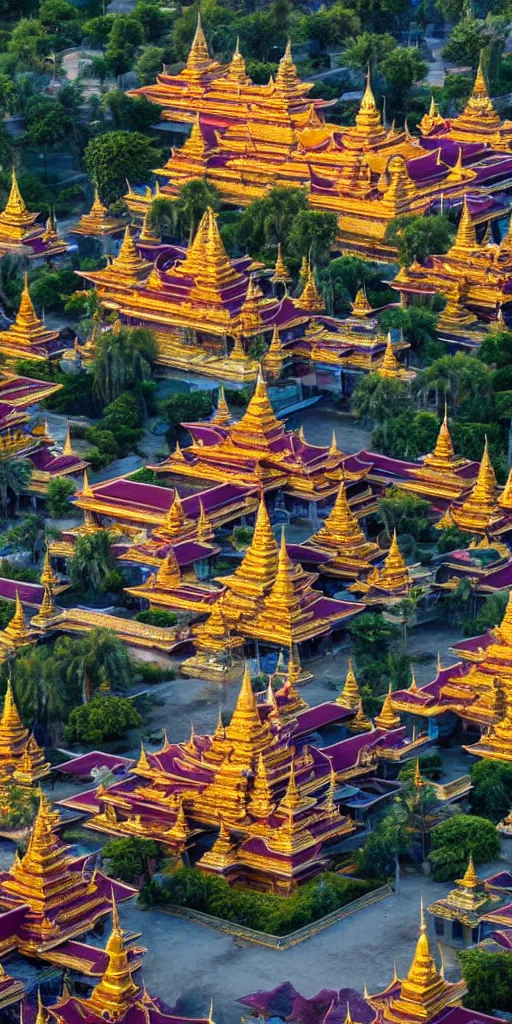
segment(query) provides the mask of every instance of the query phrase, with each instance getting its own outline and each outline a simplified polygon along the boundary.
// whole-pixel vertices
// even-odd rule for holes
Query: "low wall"
[[[331,913],[285,936],[275,936],[188,908],[172,905],[166,907],[155,905],[155,909],[191,920],[223,932],[227,934],[232,934],[244,940],[275,949],[286,949],[308,939],[328,927],[335,924],[356,912],[392,894],[393,890],[390,884],[385,884]]]

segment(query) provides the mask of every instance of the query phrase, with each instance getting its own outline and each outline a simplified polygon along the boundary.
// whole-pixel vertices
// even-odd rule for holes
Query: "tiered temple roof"
[[[237,52],[236,67],[213,64],[202,48],[200,80],[194,68],[194,90],[190,85],[190,70],[178,76],[159,76],[157,85],[144,88],[144,95],[165,105],[167,118],[195,121],[192,135],[181,149],[174,148],[166,165],[155,172],[164,183],[157,193],[174,197],[183,183],[201,176],[215,185],[227,201],[243,206],[260,197],[273,185],[305,187],[312,208],[334,211],[339,216],[340,236],[344,248],[382,259],[394,259],[394,250],[384,242],[387,224],[398,215],[424,213],[443,197],[448,204],[473,188],[480,197],[478,218],[499,216],[499,203],[485,199],[486,211],[481,209],[482,191],[493,192],[512,171],[512,157],[502,151],[499,155],[489,142],[454,142],[449,136],[412,138],[407,130],[385,129],[368,79],[354,127],[325,124],[320,103],[306,100],[307,86],[299,81],[288,46],[274,81],[263,87],[240,83],[239,74],[246,75]],[[125,199],[131,210],[141,214],[152,200],[149,188],[145,195],[131,189]]]
[[[402,268],[390,286],[399,291],[404,306],[409,296],[429,298],[436,293],[446,296],[447,304],[439,319],[440,336],[452,346],[462,345],[467,351],[478,347],[487,330],[485,323],[479,323],[476,314],[486,321],[496,319],[502,307],[506,308],[512,297],[512,237],[510,229],[499,244],[491,240],[488,232],[478,241],[470,202],[465,198],[455,240],[447,253],[427,256],[423,263],[416,261],[408,268]]]
[[[134,889],[108,879],[98,871],[89,871],[86,864],[87,858],[72,858],[69,848],[57,836],[59,816],[52,810],[45,796],[41,793],[39,810],[31,832],[26,852],[22,857],[16,852],[11,870],[0,872],[0,917],[1,927],[0,953],[13,948],[32,958],[45,958],[55,948],[92,929],[95,923],[109,912],[112,890],[119,898],[126,899],[133,895]],[[12,915],[12,930],[9,935],[7,916]]]
[[[50,765],[45,761],[44,750],[38,745],[33,736],[23,725],[14,698],[11,682],[9,680],[0,719],[0,780],[6,776],[12,776],[14,780],[21,781],[25,784],[33,783],[45,777],[50,772]]]
[[[321,447],[310,444],[294,432],[286,430],[283,421],[278,420],[272,408],[265,382],[259,376],[254,393],[241,419],[233,423],[184,423],[192,437],[192,445],[176,452],[163,462],[152,467],[159,472],[191,476],[206,480],[225,480],[262,487],[266,490],[281,487],[288,494],[306,501],[319,501],[338,493],[340,479],[344,476],[348,486],[363,479],[367,471],[354,457],[343,455],[335,446]],[[358,502],[371,502],[373,498],[370,490],[366,489],[358,497]]]
[[[227,380],[252,381],[257,377],[258,363],[247,354],[252,338],[264,335],[270,344],[275,329],[291,331],[308,321],[308,314],[288,297],[264,296],[253,273],[262,269],[262,264],[254,263],[249,256],[231,260],[227,256],[212,208],[204,213],[191,245],[186,249],[176,246],[164,246],[154,264],[141,258],[130,235],[129,245],[133,250],[129,269],[126,259],[120,273],[120,262],[127,236],[118,257],[105,270],[78,272],[96,286],[100,300],[109,309],[116,309],[123,321],[147,327],[155,332],[159,349],[158,360],[161,365],[181,369],[192,369]]]
[[[368,540],[351,509],[347,497],[345,483],[342,479],[333,508],[320,529],[304,543],[306,547],[310,546],[315,552],[326,553],[326,563],[321,564],[320,571],[326,575],[340,577],[344,579],[353,580],[363,573],[370,571],[373,563],[383,555],[378,545]]]
[[[500,902],[500,897],[481,880],[475,870],[472,856],[470,856],[468,866],[463,878],[456,880],[455,887],[447,896],[436,901],[427,908],[430,913],[436,917],[451,921],[459,921],[464,925],[470,928],[476,927],[489,911],[495,908]]]
[[[489,457],[487,438],[475,483],[465,500],[451,505],[442,520],[436,525],[440,528],[454,524],[467,533],[487,537],[509,532],[512,526],[509,490],[507,486],[499,494],[494,470]]]
[[[438,113],[434,105],[422,121],[421,126],[424,133],[434,138],[446,137],[460,143],[487,145],[498,151],[509,151],[512,147],[512,121],[501,120],[490,99],[481,61],[480,60],[472,92],[462,113],[456,117],[443,119]]]
[[[83,214],[78,223],[73,229],[73,234],[76,234],[88,237],[96,237],[103,238],[120,233],[125,227],[124,223],[121,219],[113,217],[109,215],[108,208],[101,200],[97,187],[94,188],[94,199],[90,210],[87,214]]]
[[[408,567],[400,551],[395,529],[389,550],[381,566],[374,567],[364,578],[358,580],[349,587],[354,593],[361,594],[366,604],[394,604],[406,597],[414,586],[426,593],[430,587],[429,574],[421,571],[418,566]]]
[[[19,189],[15,172],[13,168],[10,193],[5,208],[0,213],[0,255],[4,255],[9,253],[30,259],[49,259],[66,252],[68,246],[56,233],[51,216],[44,225],[35,223],[39,215],[28,211]]]
[[[19,307],[14,323],[5,331],[0,332],[0,353],[11,362],[21,359],[40,360],[46,360],[63,352],[66,346],[63,341],[59,341],[60,332],[46,328],[43,321],[36,314],[30,297],[27,274],[25,274],[24,284]]]

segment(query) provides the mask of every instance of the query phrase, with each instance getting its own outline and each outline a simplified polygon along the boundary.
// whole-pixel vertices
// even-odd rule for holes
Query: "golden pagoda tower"
[[[14,167],[12,172],[10,193],[5,208],[0,214],[0,240],[5,236],[13,241],[22,241],[33,226],[38,214],[33,214],[28,211],[20,192]]]
[[[216,410],[212,417],[210,422],[220,426],[231,423],[232,419],[228,404],[226,400],[224,386],[220,385]]]
[[[460,529],[472,533],[485,534],[498,514],[497,491],[496,479],[489,455],[487,438],[476,481],[468,498],[459,506],[452,506],[450,510],[452,518]]]
[[[373,723],[369,717],[365,714],[362,700],[360,700],[356,715],[347,725],[348,730],[357,734],[370,731],[373,731],[374,727]]]
[[[423,466],[443,472],[452,472],[454,468],[463,465],[465,460],[460,456],[456,456],[454,451],[448,423],[448,418],[447,409],[445,405],[445,414],[440,427],[434,450],[426,456],[423,461]]]
[[[255,280],[254,276],[250,276],[248,282],[246,296],[240,310],[240,324],[242,331],[246,336],[264,330],[264,324],[261,315],[260,307],[263,296],[261,289]]]
[[[268,378],[274,381],[280,377],[285,356],[285,352],[281,342],[277,325],[275,325],[273,331],[270,345],[262,360],[262,366]]]
[[[3,705],[0,721],[0,774],[4,775],[6,771],[11,771],[13,767],[21,757],[29,737],[29,732],[23,725],[14,698],[11,679],[9,679]]]
[[[198,245],[202,249],[200,262],[198,258],[199,253],[196,249],[193,255],[193,260],[197,262],[194,285],[190,292],[191,300],[219,303],[223,301],[222,291],[229,284],[240,280],[240,276],[227,255],[218,227],[216,214],[210,206],[203,217],[204,225],[200,224],[198,229],[201,233]],[[188,262],[188,256],[180,267],[184,273]],[[256,296],[250,295],[251,301]]]
[[[493,722],[476,743],[470,746],[463,745],[463,749],[476,756],[484,757],[491,760],[512,761],[512,697],[511,693],[504,693],[506,708],[505,715],[499,722]]]
[[[375,371],[380,376],[389,379],[398,379],[407,380],[412,379],[415,375],[414,371],[409,371],[400,364],[394,352],[391,338],[391,334],[389,331],[387,338],[386,346],[382,363]]]
[[[232,764],[256,764],[256,760],[260,754],[265,753],[269,747],[270,731],[268,724],[261,720],[251,682],[248,662],[246,662],[241,687],[231,719],[224,731],[225,739],[233,748],[231,760]]]
[[[372,312],[372,308],[369,302],[363,287],[358,289],[354,301],[351,306],[351,316],[361,319],[365,318]]]
[[[147,245],[159,245],[161,242],[161,238],[150,225],[150,215],[151,211],[149,208],[144,215],[142,226],[138,238],[138,243],[143,243]]]
[[[272,283],[281,283],[285,285],[290,279],[290,275],[282,255],[282,245],[279,241],[277,248],[277,256],[273,275],[271,278]]]
[[[21,758],[14,769],[12,776],[13,780],[23,786],[30,787],[47,775],[51,769],[50,763],[45,761],[45,753],[31,734],[28,740]]]
[[[19,306],[14,323],[9,326],[7,330],[0,332],[0,353],[6,356],[8,360],[24,358],[35,359],[48,359],[50,345],[59,338],[59,331],[53,331],[46,328],[43,321],[36,315],[30,295],[28,283],[28,275],[25,271],[24,283]]]
[[[174,549],[170,548],[166,557],[157,571],[155,581],[159,588],[173,590],[180,586],[181,580],[181,573]]]
[[[212,848],[204,853],[198,863],[203,870],[224,875],[229,869],[235,865],[237,860],[236,845],[232,838],[230,828],[221,817],[219,834]]]
[[[324,301],[317,287],[313,270],[309,259],[306,265],[307,268],[302,291],[296,300],[297,305],[302,309],[312,313],[324,311],[325,306]]]
[[[361,702],[361,695],[353,667],[352,658],[349,656],[348,669],[343,688],[334,702],[344,707],[356,710],[360,708]]]
[[[171,538],[176,538],[192,525],[192,520],[186,518],[183,508],[181,498],[177,490],[175,490],[172,502],[169,508],[165,518],[164,524],[158,528],[158,534]]]
[[[362,591],[364,595],[374,589],[378,592],[381,591],[383,595],[391,596],[400,594],[407,590],[411,583],[411,576],[398,545],[396,530],[394,530],[391,544],[387,555],[382,566],[372,569],[367,578],[351,585],[349,589],[356,591]]]
[[[507,481],[498,499],[498,503],[501,508],[508,510],[512,509],[512,469],[510,469]]]
[[[423,135],[427,135],[436,127],[441,124],[444,124],[444,119],[440,114],[433,94],[432,94],[428,113],[424,115],[419,123],[420,130]]]
[[[386,133],[382,123],[381,115],[377,107],[371,83],[371,68],[368,64],[365,89],[358,112],[355,117],[355,128],[348,129],[351,141],[359,140],[367,145],[384,141]]]
[[[152,262],[142,258],[137,251],[134,240],[131,225],[126,225],[123,240],[117,256],[111,262],[107,269],[110,276],[114,276],[122,284],[128,286],[136,285],[139,281],[147,276],[152,268]]]
[[[240,52],[239,45],[239,39],[237,36],[236,44],[228,70],[227,79],[234,82],[239,86],[251,85],[251,81],[246,72],[246,67],[245,60]]]
[[[38,613],[31,619],[31,625],[42,629],[46,629],[55,616],[59,613],[53,599],[51,586],[44,584],[44,594],[42,603]]]
[[[305,573],[299,563],[294,566],[287,552],[284,527],[283,527],[277,565],[275,579],[268,593],[264,598],[262,609],[253,622],[247,622],[246,629],[250,636],[254,632],[257,636],[266,635],[276,643],[288,646],[307,638],[311,626],[315,627],[313,613],[309,611],[307,598],[310,591],[310,583],[315,577]]]
[[[61,581],[55,573],[52,566],[49,544],[46,544],[45,553],[42,571],[40,577],[40,582],[43,587],[52,587],[56,585]]]
[[[305,543],[310,546],[326,551],[331,558],[324,568],[325,573],[354,579],[362,573],[371,569],[371,562],[381,555],[381,550],[377,544],[368,541],[356,518],[350,508],[347,497],[345,483],[342,479],[334,506],[319,531]]]
[[[202,72],[212,64],[212,60],[209,53],[207,44],[202,27],[200,13],[198,12],[196,29],[189,54],[187,60],[185,70],[189,78],[200,78]]]
[[[501,124],[500,118],[494,108],[487,89],[482,64],[482,59],[480,59],[472,92],[467,102],[463,113],[453,120],[450,129],[450,137],[464,141],[489,141],[489,136],[497,134]]]
[[[399,995],[386,999],[387,1005],[383,1010],[383,1020],[400,1024],[405,1020],[425,1024],[436,1016],[444,1007],[459,1003],[465,990],[464,981],[453,983],[447,982],[437,968],[430,950],[422,900],[421,902],[420,933],[411,965],[406,978],[400,981]],[[372,1005],[378,1005],[378,997],[369,997]]]
[[[374,720],[376,727],[390,731],[397,728],[401,725],[401,721],[400,717],[394,710],[392,700],[392,690],[390,682],[388,692],[384,700],[381,710]]]
[[[456,880],[455,887],[446,897],[435,902],[427,908],[431,914],[452,921],[457,920],[463,925],[465,939],[472,944],[471,929],[477,926],[482,918],[493,908],[493,904],[499,903],[499,898],[485,887],[485,883],[480,879],[475,870],[472,855],[470,855],[468,865],[463,878]]]
[[[126,1011],[133,1003],[135,997],[139,994],[140,990],[133,980],[123,937],[120,926],[117,906],[112,892],[112,931],[105,948],[108,958],[108,964],[100,981],[93,991],[88,1000],[88,1007],[101,1018],[107,1018],[114,1021],[123,1016]]]
[[[272,815],[275,809],[275,803],[269,783],[267,771],[261,752],[258,759],[257,767],[247,807],[250,817],[266,820]]]
[[[16,651],[19,648],[32,644],[34,640],[34,633],[26,627],[22,603],[19,594],[19,590],[16,589],[15,610],[10,621],[4,630],[0,631],[0,648],[5,648]]]
[[[476,233],[476,229],[470,214],[466,195],[464,195],[463,207],[457,230],[456,238],[447,255],[459,255],[466,258],[467,254],[479,248]]]
[[[272,531],[265,500],[262,495],[257,513],[252,540],[241,562],[230,576],[215,578],[227,588],[223,603],[224,613],[229,620],[235,621],[243,616],[253,617],[259,601],[268,590],[276,576],[278,557],[278,549],[276,540]]]
[[[94,237],[105,237],[121,231],[123,227],[123,221],[110,216],[107,207],[102,203],[97,186],[95,184],[94,191],[94,198],[90,211],[82,215],[76,226],[73,230],[73,234]]]
[[[270,401],[266,384],[260,374],[256,383],[255,390],[241,419],[233,424],[230,430],[230,438],[235,446],[240,446],[246,453],[253,452],[261,458],[268,453],[270,441],[279,434],[283,425],[283,421],[277,419]]]

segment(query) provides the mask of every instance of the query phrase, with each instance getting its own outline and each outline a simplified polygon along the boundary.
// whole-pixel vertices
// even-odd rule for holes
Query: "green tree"
[[[39,8],[38,19],[47,31],[51,34],[57,34],[63,32],[63,25],[67,31],[72,30],[77,27],[78,19],[78,13],[76,8],[66,0],[42,0]]]
[[[437,342],[437,325],[438,315],[423,305],[412,305],[406,309],[398,308],[386,310],[379,319],[385,333],[392,329],[401,329],[405,339],[416,353],[422,353],[424,348],[430,344]]]
[[[353,653],[357,662],[367,659],[372,661],[389,653],[399,637],[399,630],[397,626],[386,621],[379,613],[365,612],[348,625],[348,632],[351,640]]]
[[[411,846],[411,838],[403,824],[398,820],[395,814],[390,813],[379,820],[373,828],[364,845],[356,851],[356,864],[358,874],[365,878],[373,878],[386,879],[395,873],[397,857],[409,855]]]
[[[71,743],[84,743],[96,746],[107,740],[124,737],[129,729],[138,727],[142,725],[143,720],[131,701],[125,698],[112,696],[93,697],[89,703],[73,709],[64,730],[66,742]]]
[[[398,249],[399,261],[402,266],[409,266],[416,259],[421,262],[432,253],[441,254],[447,251],[452,242],[455,231],[454,227],[445,215],[440,214],[426,217],[407,215],[400,216],[391,221],[387,226],[385,234],[386,243]]]
[[[102,857],[108,861],[108,867],[109,875],[130,884],[137,885],[142,878],[145,884],[150,880],[152,874],[151,862],[158,864],[162,861],[162,851],[160,845],[154,841],[135,837],[124,838],[111,840],[102,848]]]
[[[4,536],[7,541],[22,550],[30,552],[32,563],[36,562],[44,544],[44,523],[40,516],[34,513],[30,513],[8,531]]]
[[[492,953],[477,947],[458,951],[457,956],[461,966],[462,974],[468,990],[465,1002],[475,1011],[494,1015],[494,1011],[499,1010],[509,1011],[512,1001],[512,959],[506,952]]]
[[[23,71],[42,71],[47,70],[44,59],[45,55],[49,53],[51,44],[47,33],[40,21],[35,19],[21,19],[13,28],[6,52],[0,56],[0,72],[7,74],[18,74]]]
[[[396,40],[388,33],[363,32],[344,52],[343,61],[348,66],[366,72],[367,67],[376,68],[391,54],[396,47]]]
[[[371,438],[371,445],[373,449],[395,458],[416,459],[433,450],[439,430],[439,418],[433,414],[424,412],[412,413],[412,409],[408,409],[392,419],[390,427],[387,423],[385,431],[380,424],[374,427]]]
[[[28,489],[32,473],[32,468],[31,464],[28,460],[10,459],[0,461],[0,499],[4,518],[7,518],[9,507],[9,497],[10,493],[14,497],[15,505],[15,514],[18,514],[20,497]]]
[[[380,428],[385,440],[388,434],[390,421],[403,410],[407,403],[407,387],[402,381],[388,378],[381,377],[378,373],[374,372],[360,377],[352,393],[351,400],[351,409],[358,419],[372,423]]]
[[[13,665],[13,679],[16,702],[25,725],[30,728],[36,720],[48,733],[52,744],[58,742],[63,718],[67,712],[68,703],[77,696],[66,691],[60,671],[60,666],[54,656],[55,651],[60,642],[61,637],[54,645],[50,644],[39,647],[30,647],[19,652]]]
[[[135,70],[138,78],[141,85],[146,85],[154,82],[158,73],[161,72],[165,57],[166,52],[164,48],[153,45],[149,45],[143,48],[135,64]]]
[[[238,226],[238,235],[245,249],[253,256],[258,256],[266,247],[270,247],[274,258],[278,242],[282,243],[285,256],[291,255],[288,240],[298,214],[309,209],[305,190],[280,187],[276,187],[268,191],[265,196],[252,202],[244,211]]]
[[[105,50],[105,58],[113,74],[119,77],[132,68],[137,50],[144,40],[144,30],[140,22],[134,16],[117,15],[114,19]]]
[[[132,183],[138,183],[147,179],[153,167],[158,166],[160,155],[151,140],[138,132],[115,131],[106,133],[90,140],[86,147],[84,155],[84,164],[91,178],[95,181],[104,202],[111,203],[118,199],[125,192],[127,179]]]
[[[101,15],[87,21],[83,26],[83,30],[85,35],[93,45],[100,46],[105,46],[108,40],[112,30],[114,22],[114,15]]]
[[[70,709],[79,702],[86,703],[106,681],[114,690],[124,692],[133,680],[133,667],[125,644],[110,630],[96,627],[82,638],[60,637],[55,645],[53,660],[57,671],[65,687],[65,692],[71,696]]]
[[[160,404],[160,414],[162,418],[169,426],[168,437],[169,443],[174,443],[179,435],[180,425],[184,422],[191,422],[205,419],[211,414],[213,407],[211,393],[198,391],[189,393],[179,393],[172,395]]]
[[[135,99],[128,96],[120,88],[107,92],[101,105],[111,113],[114,130],[124,130],[132,132],[142,132],[159,122],[161,118],[162,108],[143,97]]]
[[[135,617],[137,621],[139,621],[154,626],[165,628],[173,627],[177,623],[178,619],[176,614],[165,610],[157,609],[149,609],[137,613]]]
[[[313,264],[327,264],[338,233],[338,219],[335,214],[310,210],[300,210],[294,219],[293,224],[287,239],[287,252],[293,252],[297,261],[305,256],[310,258]]]
[[[118,330],[103,331],[98,342],[96,353],[92,368],[94,392],[103,405],[108,405],[129,389],[141,382],[149,380],[157,354],[156,340],[152,332],[144,328],[136,328],[130,329],[124,327]]]
[[[200,220],[208,207],[216,209],[220,206],[220,199],[217,189],[212,185],[201,179],[194,179],[181,186],[175,204],[175,224],[182,237],[188,237],[189,246],[193,239]]]
[[[506,18],[489,16],[484,20],[468,16],[455,25],[446,44],[443,49],[442,55],[445,60],[460,66],[470,66],[476,69],[479,62],[482,51],[491,49],[494,60],[498,61],[506,39],[508,22]]]
[[[512,764],[501,761],[480,760],[473,764],[470,769],[472,788],[470,796],[472,813],[488,818],[496,824],[509,813],[512,803]]]
[[[65,139],[69,141],[69,137],[73,130],[73,121],[71,117],[58,102],[53,102],[44,113],[42,109],[36,119],[30,123],[26,132],[26,140],[29,147],[42,151],[44,158],[44,177],[47,178],[47,161],[48,153],[63,146]]]
[[[103,592],[105,581],[114,566],[111,551],[111,540],[108,531],[101,530],[92,534],[80,535],[77,539],[73,556],[69,560],[68,566],[69,576],[73,587],[83,595],[90,593],[97,597]]]
[[[153,0],[137,0],[133,13],[133,17],[142,25],[145,41],[151,43],[155,43],[161,40],[170,27],[173,15],[170,11]]]
[[[473,356],[458,352],[455,356],[447,355],[436,360],[419,375],[416,384],[416,390],[426,396],[433,395],[440,415],[444,413],[445,401],[451,413],[458,418],[474,418],[470,414],[474,409],[483,410],[485,419],[489,406],[493,380],[492,374],[489,369]]]
[[[346,40],[357,36],[360,31],[361,23],[359,18],[352,9],[344,7],[341,3],[336,3],[327,9],[323,7],[311,14],[305,16],[303,26],[306,38],[317,43],[321,50],[325,50],[330,46],[342,44]]]
[[[508,329],[501,329],[499,330],[493,330],[486,334],[483,339],[478,351],[478,358],[488,366],[500,369],[512,366],[512,331]]]
[[[429,856],[435,881],[448,881],[463,875],[471,854],[476,865],[494,860],[500,855],[500,837],[495,825],[486,818],[463,814],[459,814],[441,824],[432,832],[432,850]]]
[[[427,72],[427,65],[416,48],[398,46],[380,63],[380,71],[384,77],[390,114],[406,111],[411,89],[414,84],[424,79]]]
[[[429,515],[432,507],[429,502],[413,494],[393,486],[386,491],[384,497],[378,501],[378,512],[384,524],[390,542],[395,529],[398,535],[409,534],[417,541],[429,539],[431,530]]]
[[[504,591],[487,596],[484,602],[480,607],[476,617],[465,623],[464,630],[464,636],[478,636],[502,622],[509,596],[509,591]],[[465,535],[466,543],[467,545],[467,535]]]
[[[51,479],[47,489],[46,496],[47,508],[49,516],[53,518],[58,518],[75,515],[76,511],[70,503],[69,498],[76,492],[76,486],[73,481],[65,477]]]

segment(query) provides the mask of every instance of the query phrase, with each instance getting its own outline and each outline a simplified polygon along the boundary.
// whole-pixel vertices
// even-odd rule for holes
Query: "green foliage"
[[[404,47],[398,46],[380,63],[380,71],[384,77],[386,97],[390,111],[394,115],[407,110],[407,105],[412,87],[417,81],[421,81],[427,73],[427,64],[422,58],[417,48],[413,47]]]
[[[169,443],[175,442],[178,437],[180,425],[184,422],[193,422],[205,419],[211,415],[213,408],[211,393],[198,391],[187,393],[179,393],[172,395],[161,403],[159,411],[162,418],[169,426],[168,437]]]
[[[120,329],[103,331],[98,340],[96,353],[92,369],[93,391],[103,406],[108,406],[130,389],[135,387],[141,382],[150,380],[153,366],[157,355],[156,339],[153,333],[145,328],[131,328],[121,327]],[[116,417],[119,419],[119,408]],[[109,429],[107,422],[104,428]],[[138,412],[137,421],[141,417]]]
[[[310,212],[305,190],[280,187],[275,187],[267,192],[265,196],[252,202],[243,212],[238,225],[237,234],[245,249],[251,256],[258,257],[267,252],[271,264],[275,259],[277,244],[281,241],[285,259],[292,260],[298,266],[300,259],[293,250],[289,241],[298,214]]]
[[[330,252],[334,245],[338,234],[338,219],[335,213],[316,211],[310,210],[299,210],[286,240],[285,249],[288,254],[293,252],[295,262],[305,256],[311,258],[312,263],[325,264],[329,262]]]
[[[365,72],[368,66],[375,69],[391,54],[396,47],[396,43],[392,35],[386,32],[378,33],[365,31],[362,35],[358,36],[354,43],[345,49],[343,60],[346,65]]]
[[[385,879],[392,875],[395,869],[396,857],[410,852],[411,841],[406,830],[397,820],[395,814],[388,814],[379,820],[372,830],[363,847],[356,850],[356,864],[358,873],[363,877],[369,878],[374,877]]]
[[[486,818],[463,814],[459,814],[435,827],[432,833],[432,850],[429,856],[435,881],[448,881],[463,875],[471,854],[476,865],[496,859],[500,851],[500,836],[494,824]]]
[[[170,485],[163,477],[163,475],[147,467],[142,467],[130,475],[129,479],[138,482],[158,485],[159,486],[169,487]]]
[[[110,112],[115,131],[124,130],[134,132],[143,132],[159,122],[163,108],[149,101],[145,97],[137,98],[128,97],[120,88],[107,92],[103,100],[103,107]]]
[[[137,0],[133,12],[133,16],[142,26],[144,34],[144,39],[148,42],[158,42],[170,27],[173,15],[171,11],[162,6],[154,0]]]
[[[468,534],[454,526],[446,528],[439,532],[436,539],[436,546],[439,553],[443,554],[454,550],[467,548],[468,542]]]
[[[418,541],[426,541],[430,539],[431,528],[429,516],[431,509],[430,503],[412,493],[406,492],[397,487],[393,486],[386,491],[384,497],[378,501],[378,512],[383,522],[390,542],[395,529],[398,535],[408,534]]]
[[[371,444],[373,450],[378,450],[391,457],[415,460],[431,451],[435,444],[439,428],[439,420],[434,414],[425,412],[415,413],[411,411],[404,411],[392,419],[391,424],[377,424],[372,432]]]
[[[470,798],[472,813],[488,818],[496,824],[509,813],[512,804],[512,764],[501,761],[492,761],[483,759],[471,765],[470,771],[472,787]]]
[[[493,1011],[500,1010],[509,1011],[512,1004],[512,958],[504,952],[492,953],[477,948],[457,951],[457,957],[460,963],[463,977],[467,985],[468,991],[464,1003],[473,1010],[494,1015]]]
[[[124,737],[129,729],[141,726],[143,720],[131,701],[126,698],[111,696],[95,696],[87,703],[73,709],[69,716],[68,722],[64,730],[65,741],[69,743],[83,743],[95,745],[100,744],[106,740]]]
[[[420,771],[423,778],[437,781],[442,777],[443,771],[443,764],[440,756],[436,753],[423,755],[418,758]],[[415,759],[410,759],[406,764],[399,772],[398,777],[399,781],[406,781],[411,779],[414,775],[416,764]]]
[[[174,613],[158,609],[147,609],[136,614],[135,619],[138,621],[154,626],[165,628],[175,626],[178,620],[177,615]]]
[[[50,480],[47,489],[46,498],[48,515],[53,518],[57,518],[64,517],[76,514],[74,507],[70,504],[69,499],[76,491],[76,486],[74,482],[67,478],[63,477]]]
[[[234,889],[223,879],[201,873],[197,868],[182,868],[170,876],[153,879],[144,889],[140,899],[143,905],[171,905],[186,906],[269,934],[284,935],[304,926],[344,906],[374,888],[374,883],[348,878],[327,872],[307,883],[286,899],[247,889]]]
[[[407,403],[408,394],[406,385],[402,381],[383,377],[374,372],[360,377],[351,395],[351,409],[358,419],[380,425],[381,425],[386,435],[388,422],[401,413]]]
[[[137,678],[143,683],[150,685],[154,685],[163,681],[170,681],[176,678],[177,674],[175,669],[160,666],[157,662],[149,662],[136,659],[133,662],[133,669]]]
[[[348,39],[357,36],[360,31],[361,23],[359,18],[352,9],[344,7],[339,1],[328,8],[323,7],[311,14],[305,16],[303,23],[303,29],[307,39],[316,42],[320,48],[324,50],[335,45],[340,45]]]
[[[348,627],[348,632],[351,641],[353,654],[357,662],[365,658],[373,660],[380,656],[386,655],[396,643],[399,636],[399,630],[397,626],[388,622],[378,613],[368,612],[357,617]]]
[[[151,140],[139,132],[113,131],[89,140],[84,153],[84,164],[91,178],[95,181],[104,202],[110,203],[120,198],[126,190],[126,182],[139,183],[147,180],[153,167],[159,166],[160,153]]]
[[[37,552],[41,547],[44,541],[44,523],[41,517],[34,513],[30,513],[25,516],[4,534],[4,539],[18,549],[26,551],[30,551],[33,563],[36,560]]]
[[[13,601],[4,599],[0,599],[0,629],[4,630],[11,620],[14,614],[15,609],[15,605]]]
[[[111,540],[108,531],[101,530],[91,534],[77,536],[74,553],[68,564],[69,575],[72,586],[77,589],[83,599],[90,594],[96,597],[106,591],[105,582],[109,574],[115,567],[114,561],[111,553]]]
[[[8,517],[10,498],[14,498],[14,509],[16,515],[19,510],[19,503],[20,497],[29,487],[32,474],[32,465],[28,460],[22,459],[7,459],[0,462],[0,501],[4,518]]]
[[[476,616],[471,620],[465,623],[464,628],[464,636],[477,636],[481,635],[501,622],[503,618],[510,593],[505,591],[489,595],[480,607]]]
[[[137,60],[135,66],[135,70],[141,86],[154,83],[157,74],[161,71],[165,56],[165,52],[164,48],[153,45],[149,45],[144,47]]]
[[[440,254],[446,252],[451,245],[455,232],[455,227],[443,214],[427,216],[404,215],[397,217],[388,224],[385,234],[386,243],[398,249],[400,266],[408,266],[416,259],[421,262],[429,255],[433,253]]]
[[[39,800],[37,792],[29,787],[17,785],[13,780],[9,779],[2,782],[6,793],[0,806],[0,829],[7,831],[13,831],[23,829],[32,824],[38,808]]]
[[[0,559],[0,577],[22,582],[39,583],[40,573],[35,569],[12,562],[5,558]]]
[[[497,61],[503,49],[507,33],[507,19],[489,16],[484,20],[471,17],[466,17],[454,26],[447,42],[442,51],[442,55],[445,60],[459,66],[470,66],[476,70],[482,52],[491,47],[493,58]]]
[[[162,856],[161,847],[155,841],[134,837],[111,840],[102,848],[102,857],[108,861],[108,875],[130,884],[137,885],[142,876],[148,881],[150,876],[149,865],[150,860],[160,864]]]
[[[379,318],[384,334],[393,329],[401,329],[405,339],[416,353],[422,353],[425,346],[437,342],[437,325],[438,315],[424,305],[412,305],[406,309],[398,308],[386,310]],[[442,351],[438,354],[443,355]]]
[[[252,59],[246,60],[246,67],[247,75],[252,79],[255,84],[266,84],[271,76],[274,76],[277,70],[277,64],[271,62]]]
[[[38,271],[38,276],[31,280],[30,285],[31,298],[37,310],[62,312],[68,298],[76,290],[77,278],[72,268],[64,268],[60,270],[45,268]]]
[[[144,41],[144,30],[140,22],[134,17],[117,15],[113,21],[105,52],[105,58],[113,75],[119,76],[131,70],[137,49]]]

